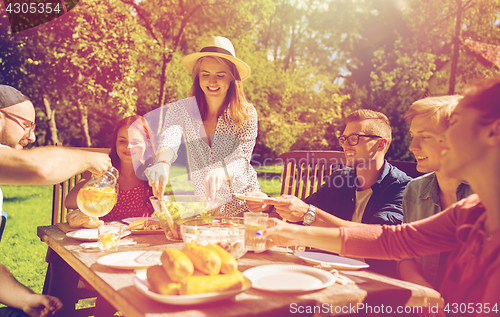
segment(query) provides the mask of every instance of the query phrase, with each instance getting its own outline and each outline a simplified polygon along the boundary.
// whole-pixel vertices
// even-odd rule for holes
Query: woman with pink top
[[[442,212],[428,218],[407,224],[392,226],[365,226],[345,228],[323,228],[292,225],[273,219],[274,226],[264,231],[263,235],[268,238],[269,245],[305,245],[338,253],[344,256],[397,260],[441,252],[450,252],[447,262],[446,270],[440,291],[446,302],[444,310],[447,314],[454,315],[463,313],[458,307],[463,303],[467,304],[470,315],[496,315],[500,309],[500,143],[500,79],[486,79],[470,84],[464,89],[463,98],[451,115],[449,127],[440,137],[443,147],[440,170],[447,176],[465,180],[476,193],[452,205]]]

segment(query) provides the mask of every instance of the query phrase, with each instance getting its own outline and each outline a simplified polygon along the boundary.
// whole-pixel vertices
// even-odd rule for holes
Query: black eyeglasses
[[[0,109],[0,112],[4,113],[4,115],[21,126],[24,130],[26,135],[30,136],[32,132],[34,132],[36,125],[35,123],[23,117]],[[21,120],[25,122],[29,122],[29,125],[24,124],[19,121],[20,120]]]
[[[353,134],[350,135],[346,137],[343,136],[339,137],[339,145],[342,146],[346,140],[350,146],[354,146],[358,145],[360,136],[361,137],[374,138],[382,138],[381,136],[375,135],[354,134]]]

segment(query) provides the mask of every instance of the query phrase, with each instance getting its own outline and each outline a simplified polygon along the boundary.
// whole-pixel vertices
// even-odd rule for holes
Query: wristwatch
[[[315,221],[316,215],[316,207],[312,205],[309,205],[308,211],[305,213],[304,218],[303,224],[307,226],[309,226]]]

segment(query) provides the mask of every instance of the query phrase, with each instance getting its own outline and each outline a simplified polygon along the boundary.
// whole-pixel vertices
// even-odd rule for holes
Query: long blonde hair
[[[193,84],[192,87],[192,94],[196,99],[202,120],[206,119],[208,112],[208,105],[204,93],[199,84],[199,76],[202,58],[212,58],[216,60],[221,64],[227,67],[230,71],[231,79],[232,79],[224,102],[217,115],[218,117],[221,115],[228,109],[228,116],[223,117],[224,120],[232,120],[236,126],[239,126],[253,116],[249,113],[250,105],[246,98],[240,76],[235,65],[227,59],[215,56],[208,56],[197,59],[192,71]]]

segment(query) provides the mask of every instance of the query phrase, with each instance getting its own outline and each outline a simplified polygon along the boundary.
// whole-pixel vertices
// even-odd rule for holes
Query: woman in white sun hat
[[[192,97],[175,102],[169,105],[166,111],[165,118],[159,137],[158,152],[155,165],[145,171],[155,195],[159,199],[163,194],[168,181],[171,164],[177,159],[177,152],[182,141],[186,145],[195,195],[205,195],[209,200],[224,201],[218,215],[229,216],[237,215],[247,210],[246,203],[234,197],[231,193],[243,193],[254,190],[260,190],[256,173],[250,164],[251,158],[257,135],[257,111],[246,99],[242,83],[250,74],[250,67],[241,60],[236,57],[233,46],[226,37],[212,36],[199,52],[185,56],[180,63],[193,74]]]

